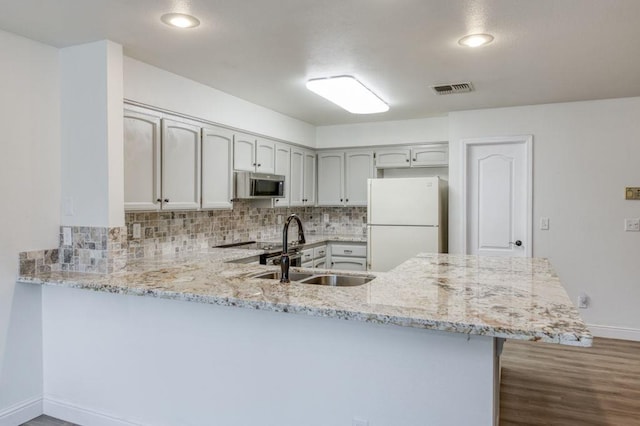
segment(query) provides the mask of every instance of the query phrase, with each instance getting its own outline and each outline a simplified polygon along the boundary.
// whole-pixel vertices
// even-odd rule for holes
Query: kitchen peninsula
[[[100,275],[71,272],[54,272],[20,276],[19,282],[43,285],[44,354],[49,413],[67,415],[75,409],[77,423],[103,416],[106,424],[349,425],[353,419],[365,419],[372,425],[496,425],[499,388],[499,356],[504,339],[521,339],[590,347],[591,336],[547,260],[534,258],[487,258],[460,255],[424,254],[414,257],[388,273],[373,273],[377,278],[358,287],[330,287],[253,278],[272,267],[227,262],[256,253],[245,250],[211,249],[187,256],[157,258],[130,262],[121,272]]]

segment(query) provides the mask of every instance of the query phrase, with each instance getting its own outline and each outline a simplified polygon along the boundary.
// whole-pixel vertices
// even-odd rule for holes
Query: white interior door
[[[532,255],[532,136],[518,136],[514,137],[474,139],[463,141],[464,166],[464,200],[465,204],[464,225],[465,250],[467,254],[494,256],[519,256],[524,257]]]

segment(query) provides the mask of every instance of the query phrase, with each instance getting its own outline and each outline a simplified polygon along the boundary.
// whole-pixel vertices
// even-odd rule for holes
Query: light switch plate
[[[549,230],[549,218],[547,217],[541,217],[540,220],[540,230]]]
[[[328,213],[324,213],[323,216],[323,222],[327,223],[328,221],[329,223],[329,215]]]
[[[640,219],[636,218],[628,218],[626,219],[625,220],[625,231],[628,232],[640,232]]]
[[[134,223],[133,226],[133,238],[139,239],[140,237],[141,239],[141,224],[137,223]]]

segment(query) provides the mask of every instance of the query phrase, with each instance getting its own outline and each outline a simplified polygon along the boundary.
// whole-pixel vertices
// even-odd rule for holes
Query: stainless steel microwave
[[[285,176],[281,175],[247,172],[236,172],[235,178],[236,196],[237,199],[254,199],[277,198],[284,196],[284,192]]]

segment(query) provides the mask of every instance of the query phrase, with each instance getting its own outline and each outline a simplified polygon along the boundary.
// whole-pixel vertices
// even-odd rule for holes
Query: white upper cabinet
[[[323,206],[340,206],[344,204],[344,151],[339,151],[335,152],[322,152],[318,154],[318,205]]]
[[[318,155],[318,205],[325,206],[367,206],[367,179],[373,177],[373,151],[336,151],[334,152],[323,152]]]
[[[375,163],[377,168],[407,168],[411,166],[411,152],[409,148],[398,148],[396,149],[387,149],[377,150]]]
[[[233,157],[234,170],[239,171],[246,171],[273,174],[275,170],[275,142],[265,139],[258,139],[254,136],[241,133],[237,133],[234,140]]]
[[[161,117],[125,110],[124,117],[124,200],[125,210],[159,210],[161,206],[161,169],[160,158],[161,128]]]
[[[313,206],[316,202],[316,155],[314,151],[305,150],[304,153],[304,205],[308,205]]]
[[[358,151],[356,152],[346,152],[345,157],[345,190],[344,194],[345,198],[345,205],[352,206],[367,206],[367,179],[374,177],[374,156],[372,151]]]
[[[275,174],[285,176],[285,180],[284,197],[274,199],[274,207],[289,207],[289,198],[291,182],[291,147],[285,144],[277,143],[275,145]]]
[[[202,131],[202,172],[201,189],[202,193],[201,206],[204,209],[232,209],[233,187],[233,172],[231,169],[234,132],[230,130],[218,127],[204,127]]]
[[[162,209],[172,210],[181,209],[197,209],[200,204],[200,180],[201,172],[200,168],[201,128],[198,126],[167,119],[162,119]]]
[[[252,172],[255,171],[256,165],[256,160],[255,137],[253,136],[241,133],[236,133],[233,145],[233,168],[237,171],[248,171]]]
[[[448,167],[448,143],[437,143],[421,146],[393,148],[388,148],[376,150],[375,168],[396,168],[419,167]]]
[[[269,140],[263,139],[257,139],[256,144],[256,167],[255,171],[261,173],[275,174],[275,142]]]
[[[417,147],[411,147],[411,163],[412,167],[448,167],[448,144],[434,144]]]
[[[315,188],[316,182],[315,178],[316,174],[315,164],[316,162],[315,155],[312,151],[296,147],[292,147],[291,152],[291,157],[290,193],[289,197],[291,206],[315,205]]]

